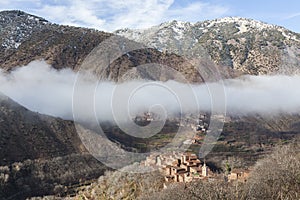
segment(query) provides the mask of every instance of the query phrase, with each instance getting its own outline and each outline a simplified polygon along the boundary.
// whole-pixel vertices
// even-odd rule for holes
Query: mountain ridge
[[[211,61],[218,67],[221,73],[226,72],[224,78],[234,77],[238,74],[249,74],[254,75],[280,73],[289,74],[300,73],[300,34],[295,33],[280,26],[267,24],[260,21],[237,17],[228,17],[193,23],[188,22],[170,21],[147,29],[131,30],[127,28],[115,31],[116,34],[146,45],[155,50],[145,50],[134,55],[134,61],[127,58],[121,58],[122,68],[111,66],[119,71],[110,71],[108,76],[118,80],[121,75],[120,71],[128,70],[135,66],[146,63],[144,55],[151,55],[150,62],[155,62],[165,56],[168,61],[163,61],[164,64],[176,65],[178,59],[166,54],[176,54],[187,58],[191,56],[199,59]],[[9,71],[18,66],[23,66],[34,60],[44,59],[55,68],[69,67],[74,70],[78,69],[85,58],[98,44],[110,37],[113,33],[107,33],[93,29],[81,28],[54,24],[42,18],[19,11],[1,11],[0,16],[0,58],[0,63],[2,68]],[[178,66],[180,73],[195,73]],[[138,77],[141,75],[134,75],[131,77]],[[228,70],[235,71],[227,73]]]
[[[22,38],[22,42],[18,41],[18,45],[0,46],[0,66],[5,71],[10,71],[18,67],[24,66],[35,60],[44,60],[55,69],[70,68],[75,71],[79,70],[83,62],[90,52],[101,43],[114,34],[91,29],[68,26],[64,26],[50,23],[41,24],[41,28],[34,29],[31,34],[27,37]],[[152,48],[146,48],[130,52],[130,55],[124,55],[113,63],[106,69],[104,78],[115,81],[120,81],[127,71],[131,70],[131,77],[138,78],[142,77],[150,80],[154,79],[148,73],[136,68],[137,66],[149,63],[158,63],[164,65],[170,66],[183,74],[187,74],[187,79],[193,82],[201,82],[196,70],[187,65],[184,65],[185,60],[179,56],[174,54],[166,54]],[[14,38],[13,32],[9,32],[2,31],[7,27],[14,27],[11,29],[17,29],[22,22],[23,18],[21,21],[10,24],[2,24],[0,31],[0,44],[10,38]],[[164,77],[163,73],[157,73],[154,76],[161,80],[167,80],[171,78]],[[10,11],[13,17],[19,19],[18,11]],[[101,70],[92,68],[92,71],[98,75],[102,75]],[[29,19],[29,26],[24,26],[24,29],[30,29],[32,19]],[[21,12],[21,16],[25,16],[26,20],[30,16]],[[0,19],[4,13],[0,11]],[[9,42],[14,45],[17,42]],[[134,43],[134,41],[128,41],[126,42]],[[123,41],[128,40],[124,38]]]
[[[219,19],[193,23],[185,22],[172,21],[160,24],[160,25],[145,29],[135,29],[137,30],[124,29],[118,30],[114,33],[133,40],[164,51],[170,51],[182,55],[203,57],[206,53],[215,64],[229,67],[247,74],[255,75],[273,73],[299,73],[300,47],[300,34],[291,31],[280,26],[267,24],[260,21],[237,17],[228,17]]]
[[[288,29],[283,26],[268,23],[263,21],[250,18],[241,17],[237,16],[227,16],[229,17],[214,18],[216,19],[198,21],[194,22],[185,21],[181,20],[173,20],[167,21],[160,23],[160,24],[145,28],[140,28],[132,29],[127,27],[115,30],[115,31],[112,32],[117,32],[125,30],[136,30],[134,31],[150,29],[154,27],[168,26],[168,25],[176,23],[179,24],[184,25],[188,25],[192,26],[198,24],[211,24],[211,26],[215,24],[222,23],[226,22],[225,23],[239,22],[246,23],[244,22],[252,23],[252,25],[263,28],[279,28],[284,29],[297,34],[300,34],[300,33],[295,32]]]

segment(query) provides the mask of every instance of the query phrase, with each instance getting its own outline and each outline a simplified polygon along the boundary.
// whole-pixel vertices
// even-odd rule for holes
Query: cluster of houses
[[[200,160],[197,158],[196,154],[189,153],[185,153],[187,154],[182,155],[180,159],[175,160],[171,165],[168,165],[163,168],[163,170],[165,174],[165,181],[168,182],[190,182],[195,180],[204,179],[209,178],[207,177],[212,177],[213,175],[208,167],[204,161],[203,165]]]
[[[149,112],[146,112],[141,115],[137,115],[133,120],[133,121],[138,122],[150,122],[154,120],[153,118],[153,114]]]
[[[209,126],[209,118],[207,114],[200,114],[199,117],[198,122],[196,126],[196,131],[199,131],[203,133],[207,133],[206,132]]]
[[[201,162],[198,158],[197,155],[189,152],[185,153],[172,152],[168,154],[152,154],[143,161],[142,165],[150,167],[158,167],[163,174],[165,179],[165,188],[169,184],[177,182],[182,183],[186,183],[199,180],[207,181],[222,180],[226,180],[229,182],[239,181],[240,182],[246,182],[250,172],[249,170],[240,170],[236,169],[232,170],[228,176],[223,176],[219,174],[212,172],[205,162]]]
[[[190,182],[194,180],[206,179],[214,175],[206,164],[201,162],[197,157],[197,155],[192,153],[179,153],[173,152],[169,154],[162,154],[160,155],[156,154],[152,154],[148,157],[146,159],[142,164],[146,166],[158,166],[161,172],[164,174],[166,182]]]

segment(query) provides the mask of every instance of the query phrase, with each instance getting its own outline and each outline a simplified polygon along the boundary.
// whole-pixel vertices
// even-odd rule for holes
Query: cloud
[[[38,9],[34,11],[37,15],[42,16],[42,15],[48,20],[52,22],[56,22],[60,24],[75,26],[82,26],[92,28],[98,28],[104,26],[105,20],[99,19],[91,9],[90,9],[88,4],[84,4],[83,2],[79,1],[74,1],[72,5],[67,6],[61,5],[45,5],[40,9]]]
[[[181,5],[173,6],[177,3],[173,0],[125,0],[114,1],[106,0],[93,0],[89,1],[79,0],[73,0],[59,1],[53,0],[49,1],[31,0],[20,1],[14,0],[9,2],[5,0],[0,3],[1,9],[20,9],[40,16],[52,22],[61,24],[87,27],[99,29],[101,30],[112,31],[123,28],[146,28],[167,21],[175,20],[190,21],[197,21],[210,18],[220,17],[228,12],[228,8],[222,6],[209,3],[204,3],[198,0],[191,3],[181,3]]]
[[[194,3],[186,5],[185,7],[181,7],[173,9],[170,9],[167,14],[168,18],[173,19],[171,18],[175,19],[187,21],[194,22],[207,19],[211,19],[221,17],[229,13],[229,7],[200,2],[194,2]]]
[[[199,110],[208,111],[219,108],[215,105],[211,105],[211,102],[217,102],[217,104],[225,104],[227,111],[230,115],[246,115],[259,114],[274,115],[282,113],[297,114],[300,110],[300,92],[298,88],[300,84],[300,76],[286,76],[282,75],[270,76],[244,76],[238,79],[231,79],[220,82],[196,85],[185,84],[173,81],[164,82],[142,81],[131,81],[119,84],[112,82],[99,82],[99,84],[90,77],[79,83],[81,90],[77,90],[74,86],[77,77],[76,73],[68,69],[58,71],[52,68],[43,61],[35,61],[26,66],[18,68],[9,74],[5,73],[0,73],[0,91],[22,105],[30,110],[66,119],[73,119],[73,111],[76,111],[76,116],[79,116],[81,121],[97,116],[100,121],[111,120],[114,118],[131,120],[136,115],[151,110],[156,112],[161,115],[165,115],[172,116],[179,113],[186,114],[199,113]],[[226,99],[222,99],[215,95],[215,101],[211,100],[212,89],[220,86],[225,88]]]
[[[42,113],[67,119],[71,119],[72,113],[72,90],[74,81],[76,77],[75,73],[68,69],[58,71],[52,68],[43,61],[33,61],[28,66],[19,68],[14,71],[10,74],[0,73],[0,91],[27,108],[33,111]]]
[[[300,12],[296,13],[294,13],[285,17],[285,18],[283,19],[288,20],[299,17],[300,16]]]
[[[7,0],[1,0],[0,3],[0,10],[14,10],[18,9],[21,10],[25,10],[29,11],[39,7],[43,5],[42,4],[41,0]]]

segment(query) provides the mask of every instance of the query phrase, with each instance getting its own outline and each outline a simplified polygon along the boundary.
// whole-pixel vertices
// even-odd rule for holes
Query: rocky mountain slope
[[[47,159],[53,157],[67,155],[73,153],[83,153],[85,151],[78,136],[73,122],[47,116],[32,112],[21,106],[7,97],[1,94],[0,99],[0,122],[1,126],[0,133],[1,136],[0,141],[0,148],[1,152],[0,159],[0,165],[3,165],[26,160],[27,159],[33,159],[42,158]]]
[[[21,11],[4,11],[0,13],[0,57],[1,69],[10,70],[14,67],[27,64],[31,61],[40,59],[44,59],[55,68],[69,67],[73,69],[80,64],[87,54],[97,45],[111,34],[88,29],[56,25],[49,22],[44,19],[26,13]]]
[[[63,187],[79,183],[79,179],[86,180],[94,179],[102,175],[107,168],[101,163],[87,153],[78,136],[73,122],[31,112],[2,94],[0,96],[0,163],[0,199],[22,199],[29,196],[68,192],[68,189]]]
[[[59,69],[67,67],[77,71],[88,54],[103,41],[113,35],[112,34],[91,29],[63,26],[51,23],[41,18],[19,11],[2,11],[0,15],[0,65],[2,69],[9,71],[19,66],[25,65],[35,60],[44,59],[55,68]],[[110,64],[105,71],[105,77],[116,81],[120,80],[127,72],[131,70],[130,77],[162,80],[173,79],[172,75],[164,73],[163,70],[157,70],[151,74],[140,68],[135,68],[136,66],[151,63],[157,63],[163,65],[169,66],[184,75],[190,81],[197,82],[201,81],[197,72],[186,60],[175,54],[165,54],[155,49],[145,48],[144,49],[136,50],[122,56]],[[91,67],[91,69],[97,75],[103,72],[96,68]],[[126,42],[134,43],[135,42],[122,39]]]
[[[195,56],[200,58],[207,55],[218,65],[226,66],[244,73],[254,75],[276,73],[276,72],[285,73],[292,73],[299,72],[300,62],[300,34],[292,32],[282,27],[271,25],[261,22],[249,19],[233,17],[224,18],[208,21],[194,23],[174,21],[169,22],[158,25],[151,28],[140,30],[136,30],[124,29],[116,31],[115,33],[158,49],[177,53],[181,55]]]
[[[17,49],[26,39],[30,37],[30,35],[40,29],[44,29],[46,26],[50,24],[48,21],[42,18],[24,13],[20,11],[10,12],[12,11],[2,11],[1,14],[0,22],[2,38],[1,36],[1,45],[3,49]]]
[[[175,69],[192,81],[199,81],[197,72],[180,55],[196,57],[206,61],[201,65],[206,65],[207,69],[211,64],[208,60],[222,67],[219,71],[227,77],[242,73],[254,75],[276,73],[298,73],[300,65],[300,35],[278,26],[268,24],[253,20],[241,18],[225,18],[216,20],[195,23],[172,21],[144,30],[133,30],[125,29],[116,31],[115,33],[153,48],[134,51],[129,54],[123,56],[116,61],[107,69],[106,76],[118,81],[128,71],[133,69],[137,66],[148,63],[158,63]],[[112,34],[89,29],[64,26],[53,24],[44,19],[19,11],[2,11],[0,15],[0,64],[2,69],[10,70],[17,66],[25,65],[34,60],[44,59],[55,68],[67,67],[77,70],[90,52],[100,43],[111,36]],[[134,78],[138,77],[153,79],[151,75],[144,73],[142,69],[138,69],[130,76]],[[161,80],[169,79],[161,74],[156,74]]]

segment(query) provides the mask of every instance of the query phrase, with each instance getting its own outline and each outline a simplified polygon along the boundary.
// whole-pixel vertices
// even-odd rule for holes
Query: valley
[[[65,89],[65,82],[73,80],[63,80],[51,91],[36,92],[36,96],[31,97],[33,103],[37,96],[49,95],[50,101],[56,93],[69,98],[74,102],[78,101],[83,115],[78,121],[69,118],[76,116],[66,108],[61,109],[62,115],[58,116],[32,111],[6,94],[0,94],[0,199],[50,198],[94,199],[98,197],[105,199],[149,199],[174,197],[177,191],[187,194],[200,194],[193,192],[194,188],[215,188],[225,188],[228,199],[232,198],[231,194],[241,194],[248,189],[236,187],[235,183],[215,182],[192,182],[187,185],[176,185],[163,190],[164,177],[159,172],[132,173],[146,158],[162,150],[175,151],[182,148],[192,155],[198,156],[220,180],[227,176],[228,168],[235,170],[254,168],[253,174],[268,173],[258,167],[260,162],[277,164],[283,174],[287,169],[280,166],[280,159],[294,164],[290,177],[291,197],[295,197],[299,184],[297,177],[299,173],[299,152],[300,118],[298,112],[297,90],[289,96],[281,97],[284,91],[275,91],[270,102],[263,98],[269,88],[264,86],[265,80],[290,80],[289,76],[295,78],[294,82],[282,83],[271,83],[270,86],[286,85],[294,87],[286,88],[287,92],[295,87],[293,83],[298,81],[300,62],[300,35],[282,27],[244,18],[230,17],[193,23],[188,22],[172,21],[144,29],[121,29],[110,33],[97,30],[56,24],[40,17],[16,10],[0,11],[0,61],[1,75],[0,80],[3,87],[11,83],[19,97],[23,88],[15,86],[14,74],[34,63],[43,63],[49,65],[50,74],[56,77],[72,73],[76,74],[78,79],[83,71],[97,79],[97,83],[106,83],[113,88],[140,81],[142,86],[151,83],[163,87],[178,100],[181,93],[186,94],[186,85],[193,89],[207,85],[215,86],[223,82],[223,91],[219,90],[214,94],[218,101],[222,100],[222,93],[233,94],[248,90],[251,97],[246,105],[256,105],[248,108],[241,104],[243,97],[227,104],[224,120],[217,120],[222,126],[215,133],[210,112],[204,114],[210,119],[200,124],[202,114],[195,108],[190,96],[185,96],[185,101],[178,102],[186,105],[188,113],[172,106],[170,102],[164,102],[171,110],[165,109],[165,114],[169,111],[173,114],[165,119],[156,113],[145,110],[134,113],[126,113],[132,124],[142,130],[135,135],[124,130],[116,117],[111,121],[104,111],[113,105],[100,102],[100,114],[96,112],[96,104],[90,105],[91,101],[85,102],[90,88],[82,86],[84,93],[78,93],[80,98],[74,100],[74,96],[69,97],[61,88]],[[141,103],[163,102],[168,95],[149,89],[132,104],[139,109]],[[111,167],[99,161],[101,153],[107,155],[106,159],[117,158],[122,165],[124,158],[130,165],[120,169]],[[49,83],[50,78],[45,73],[42,81],[35,71],[29,73],[31,79],[38,77],[35,84]],[[129,99],[123,99],[128,92],[125,88],[116,99],[128,104],[116,104],[116,108],[121,105],[129,105]],[[214,147],[203,158],[199,152],[204,145]],[[114,97],[104,89],[99,95],[106,100]],[[123,156],[124,152],[137,154],[136,158],[129,160]],[[123,54],[116,59],[112,59],[115,51],[108,52],[108,48]],[[154,129],[145,129],[151,125],[157,129],[163,123],[163,127],[153,135]],[[268,109],[257,106],[262,98],[261,105],[275,105]],[[249,178],[249,184],[257,185],[256,177]],[[162,83],[180,85],[176,90]],[[290,106],[279,108],[276,112],[271,109],[285,104]],[[20,78],[20,85],[26,85],[28,80]],[[201,103],[205,95],[199,96],[195,103]],[[295,157],[284,156],[279,152],[288,152]],[[249,112],[255,108],[263,110],[259,113]],[[96,121],[89,121],[89,116],[96,117]],[[94,151],[89,151],[89,144],[95,147]],[[108,59],[93,62],[103,56]],[[127,52],[131,47],[139,47],[132,51]],[[275,175],[271,182],[278,183]],[[241,110],[242,114],[228,106]],[[138,137],[140,133],[150,137]],[[75,83],[71,83],[74,94]],[[101,122],[98,117],[105,117]],[[276,74],[278,79],[272,79]],[[29,85],[34,89],[36,85]],[[89,113],[91,108],[95,112]],[[264,183],[269,181],[259,180]],[[186,188],[189,193],[184,193]]]

